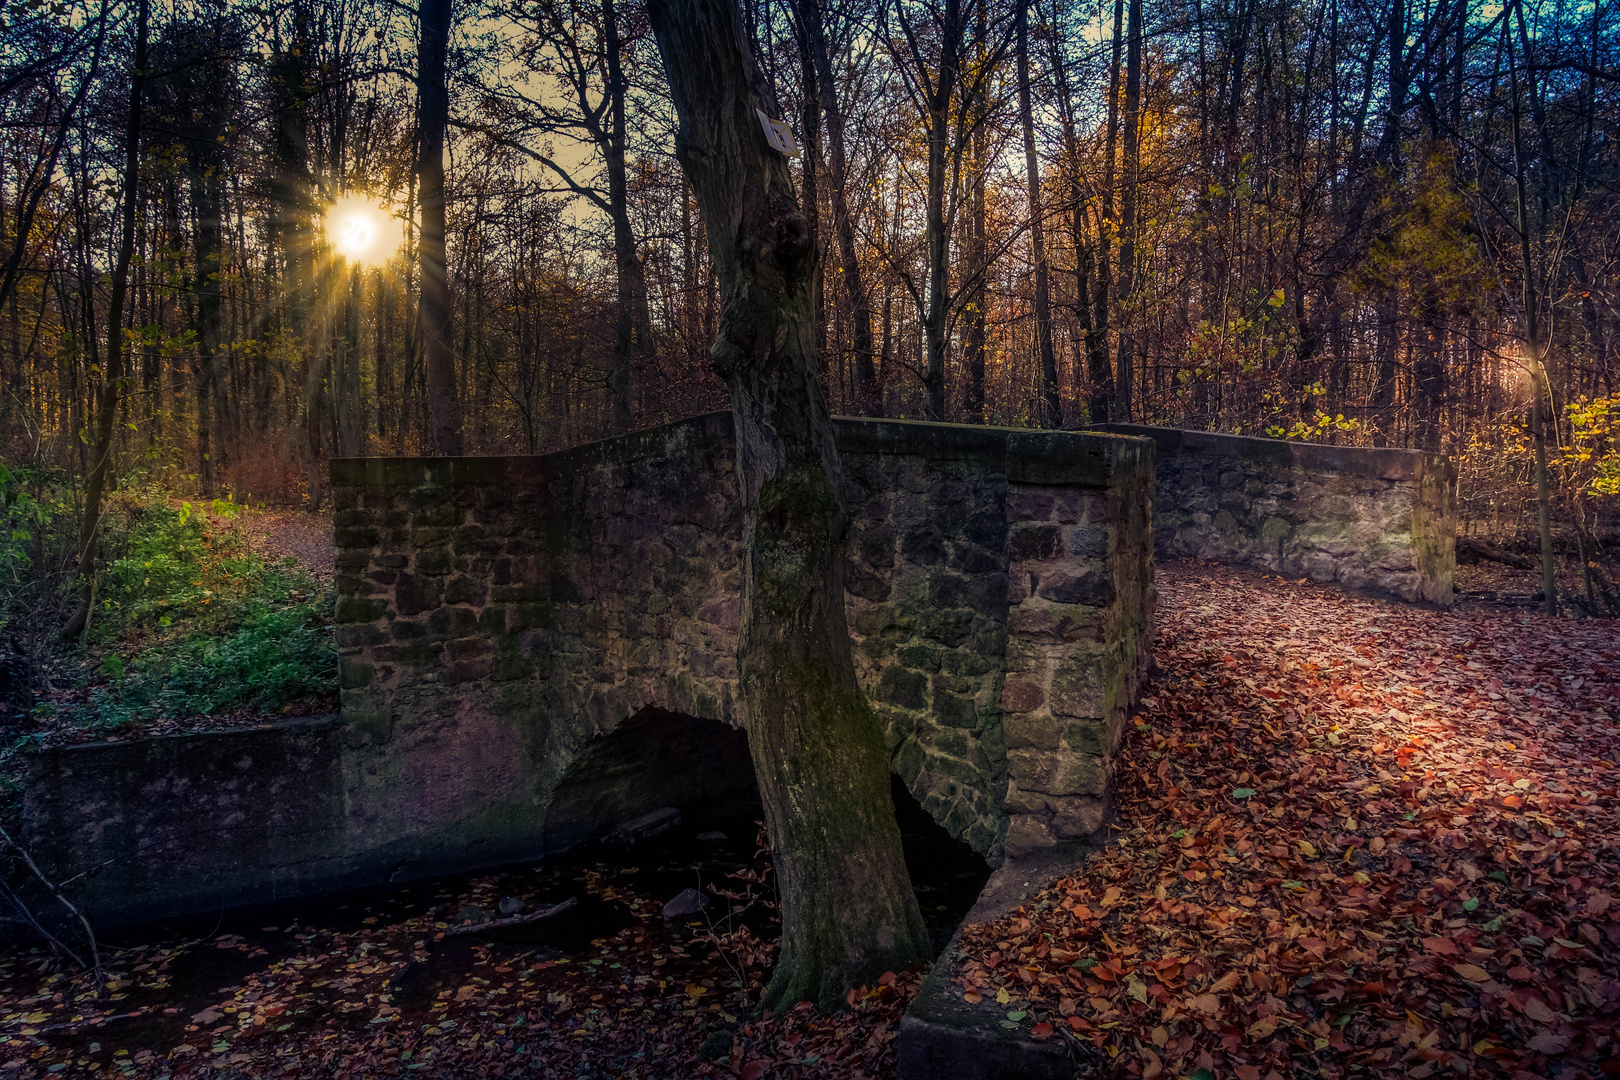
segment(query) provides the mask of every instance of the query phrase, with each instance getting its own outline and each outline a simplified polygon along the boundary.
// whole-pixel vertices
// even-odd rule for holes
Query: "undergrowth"
[[[25,663],[32,696],[31,726],[38,730],[77,728],[104,733],[165,720],[184,720],[248,710],[263,713],[333,692],[335,677],[331,590],[289,559],[275,559],[253,549],[241,506],[226,498],[192,504],[146,476],[127,481],[109,497],[97,538],[100,572],[95,580],[90,624],[79,642],[61,643],[55,634],[77,584],[72,572],[79,515],[78,490],[66,475],[0,468],[0,485],[7,514],[0,540],[0,566],[9,594],[0,603],[0,636]]]

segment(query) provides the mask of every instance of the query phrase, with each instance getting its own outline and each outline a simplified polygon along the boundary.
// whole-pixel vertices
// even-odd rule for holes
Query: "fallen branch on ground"
[[[577,898],[572,897],[559,903],[532,913],[477,924],[458,927],[445,931],[446,935],[468,934],[530,923],[550,917],[577,906]]]
[[[1470,537],[1459,537],[1456,542],[1457,555],[1494,562],[1516,569],[1529,570],[1537,569],[1539,565],[1537,561],[1528,557],[1512,554],[1478,539]]]

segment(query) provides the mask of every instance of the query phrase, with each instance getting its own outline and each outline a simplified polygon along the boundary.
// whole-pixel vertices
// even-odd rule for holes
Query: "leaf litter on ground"
[[[1160,565],[1156,676],[1127,728],[1119,771],[1118,842],[1003,921],[963,929],[964,994],[996,1000],[1037,1038],[1083,1039],[1124,1075],[1263,1078],[1297,1075],[1594,1075],[1580,1063],[1612,1061],[1620,910],[1616,773],[1620,635],[1612,622],[1575,623],[1474,608],[1447,614],[1358,599],[1323,587],[1187,563]],[[109,951],[106,994],[41,950],[0,956],[0,1077],[99,1076],[150,1078],[446,1076],[844,1078],[893,1076],[895,1031],[921,976],[904,971],[852,994],[848,1013],[822,1018],[805,1007],[767,1020],[749,1014],[775,953],[775,920],[669,926],[658,911],[674,887],[635,867],[594,866],[543,884],[510,871],[450,882],[422,903],[311,912],[266,927],[246,923]],[[619,910],[621,921],[570,951],[480,935],[445,936],[464,907],[493,909],[513,891],[538,904],[574,896]],[[769,862],[756,859],[738,894],[762,884]]]
[[[1111,845],[1005,918],[962,929],[960,990],[971,1001],[991,997],[1025,1013],[1034,1038],[1071,1038],[1105,1052],[1116,1076],[1268,1077],[1351,1075],[1620,1076],[1614,1029],[1620,1010],[1620,871],[1616,760],[1620,751],[1620,631],[1612,620],[1568,621],[1472,606],[1448,613],[1358,598],[1327,587],[1191,562],[1160,564],[1156,674],[1126,726],[1117,776],[1119,813]]]
[[[779,929],[770,897],[768,856],[739,852],[729,874],[709,863],[702,883],[717,901],[704,918],[665,920],[660,908],[677,887],[698,882],[679,849],[671,865],[562,862],[424,885],[331,908],[279,913],[279,925],[258,925],[272,916],[235,917],[228,927],[104,952],[109,980],[100,997],[89,974],[65,969],[41,948],[0,957],[0,1077],[241,1078],[372,1078],[381,1076],[586,1078],[787,1077],[820,1080],[893,1075],[895,1030],[921,979],[920,970],[892,973],[851,993],[847,1012],[820,1017],[806,1004],[774,1018],[753,1011],[775,953]],[[561,904],[562,914],[523,925],[502,925],[494,913],[513,894],[531,914]]]

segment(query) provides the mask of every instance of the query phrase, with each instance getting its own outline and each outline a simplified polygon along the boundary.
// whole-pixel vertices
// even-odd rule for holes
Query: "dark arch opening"
[[[556,790],[546,821],[545,850],[551,856],[610,838],[617,828],[667,807],[681,812],[680,829],[653,849],[708,860],[749,859],[752,826],[763,814],[745,732],[722,723],[648,706],[608,733],[587,742]],[[891,792],[908,871],[936,954],[974,903],[991,870],[970,846],[955,838],[922,807],[898,777],[891,776]],[[690,848],[693,836],[717,827],[729,835],[729,849]],[[687,870],[665,884],[671,895],[688,884]],[[637,864],[646,868],[648,852],[638,846]],[[654,878],[646,871],[640,876],[644,886]]]
[[[933,953],[937,956],[977,899],[991,872],[985,860],[967,844],[955,838],[925,810],[899,777],[891,773],[891,794],[902,839],[903,853],[920,909],[931,936]]]
[[[760,802],[745,733],[729,725],[649,706],[627,719],[614,730],[589,741],[557,788],[545,823],[545,850],[553,855],[606,836],[619,826],[669,806],[681,811],[683,824],[689,827],[705,820],[759,813]]]

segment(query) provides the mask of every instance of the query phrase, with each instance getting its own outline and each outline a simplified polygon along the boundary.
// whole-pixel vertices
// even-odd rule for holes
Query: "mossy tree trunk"
[[[782,949],[762,1005],[775,1011],[807,998],[825,1009],[841,1007],[847,989],[924,957],[926,934],[903,861],[889,788],[888,754],[880,728],[856,681],[844,608],[843,553],[847,524],[827,403],[815,372],[813,279],[817,255],[792,188],[786,160],[768,146],[755,109],[777,116],[775,101],[758,78],[736,0],[653,0],[648,9],[679,117],[677,151],[703,212],[723,308],[711,359],[729,389],[735,421],[738,471],[745,512],[741,634],[739,644],[740,702],[764,805],[782,902]]]

